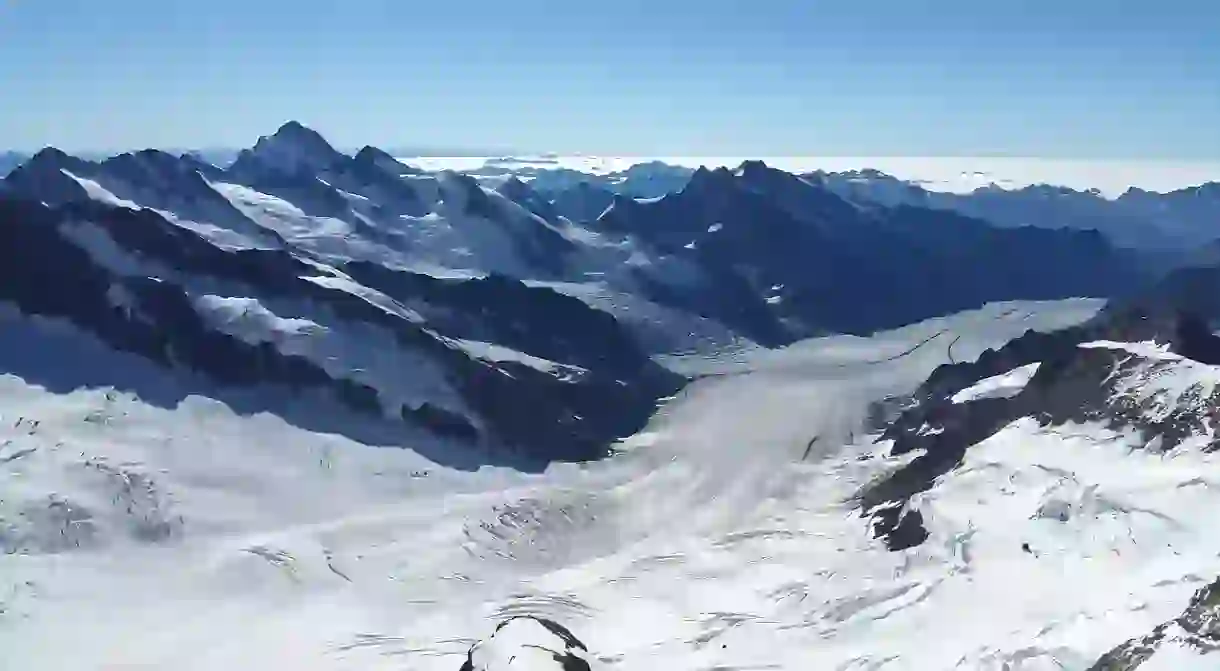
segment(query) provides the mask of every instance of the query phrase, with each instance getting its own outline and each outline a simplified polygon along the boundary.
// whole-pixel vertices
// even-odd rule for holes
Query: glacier
[[[865,425],[869,402],[910,392],[949,354],[966,361],[1030,328],[1054,329],[1092,317],[1099,301],[995,305],[867,338],[837,336],[724,361],[661,409],[630,449],[600,463],[555,465],[536,475],[491,466],[472,472],[444,468],[409,449],[379,447],[297,428],[268,413],[241,417],[221,402],[190,396],[173,408],[152,407],[129,394],[97,389],[55,395],[11,375],[1,377],[3,458],[0,649],[23,669],[158,668],[457,669],[498,619],[525,615],[561,621],[587,648],[591,668],[1083,669],[1105,652],[1179,615],[1192,594],[1220,570],[1216,542],[1197,512],[1216,498],[1207,475],[1217,456],[1192,449],[1168,454],[1139,450],[1138,437],[1087,424],[1046,428],[1020,419],[971,450],[963,464],[918,498],[932,521],[929,541],[907,552],[890,552],[872,536],[851,500],[860,488],[902,465]],[[139,541],[150,533],[169,539],[153,546]],[[90,551],[51,552],[66,545]]]

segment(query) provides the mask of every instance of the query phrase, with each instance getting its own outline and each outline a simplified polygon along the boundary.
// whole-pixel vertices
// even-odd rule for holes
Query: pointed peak
[[[29,163],[54,163],[69,162],[75,160],[80,160],[55,147],[48,146],[42,149],[37,152],[29,159]]]
[[[290,120],[281,125],[274,135],[279,136],[297,137],[306,136],[316,137],[320,139],[322,136],[314,130],[295,120]]]
[[[367,144],[357,152],[353,159],[358,166],[372,166],[398,176],[424,174],[419,169],[404,163],[382,149]]]
[[[276,172],[293,174],[302,172],[309,173],[327,169],[345,157],[338,152],[317,132],[296,121],[289,121],[281,126],[273,135],[262,136],[252,149],[242,151],[234,165],[243,168],[252,161],[263,167]]]
[[[370,145],[366,145],[357,152],[354,157],[357,161],[366,162],[378,162],[386,160],[390,160],[397,161],[390,154],[381,149]]]
[[[15,173],[21,171],[44,171],[73,170],[78,172],[88,170],[93,164],[54,147],[46,147],[37,152],[13,172]]]
[[[335,151],[320,133],[294,120],[283,124],[273,135],[260,138],[259,145],[267,141],[273,141],[281,143],[288,143],[317,150],[324,150]]]

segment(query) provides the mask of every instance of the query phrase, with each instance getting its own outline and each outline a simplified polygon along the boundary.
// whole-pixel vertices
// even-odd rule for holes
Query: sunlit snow
[[[1040,367],[1040,362],[1019,367],[1006,373],[984,379],[973,385],[957,392],[949,399],[954,403],[960,403],[989,398],[1007,398],[1016,395],[1021,392]]]

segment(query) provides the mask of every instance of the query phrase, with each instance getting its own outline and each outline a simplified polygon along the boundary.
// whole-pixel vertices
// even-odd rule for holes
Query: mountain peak
[[[315,142],[326,142],[322,135],[313,129],[295,120],[290,120],[279,127],[273,137],[288,138],[300,141]]]
[[[55,147],[46,147],[35,153],[25,164],[29,166],[48,166],[65,167],[81,161],[81,160]]]
[[[710,169],[705,166],[700,166],[691,176],[687,185],[681,193],[695,193],[710,189],[722,188],[732,184],[734,177],[733,172],[724,167],[718,167],[714,169]]]
[[[745,175],[749,173],[755,173],[768,171],[772,169],[762,160],[756,159],[750,159],[742,162],[739,166],[736,172],[741,175]]]
[[[56,181],[62,171],[83,174],[91,172],[95,165],[54,147],[46,147],[36,153],[24,163],[14,169],[6,178],[11,183],[21,182],[27,186],[47,180]]]
[[[328,168],[343,157],[322,135],[296,121],[289,121],[281,126],[273,135],[260,137],[253,149],[243,151],[237,162],[245,162],[252,159],[264,166],[279,172],[292,173],[317,171]]]
[[[399,161],[389,153],[379,148],[367,144],[355,154],[354,160],[358,165],[369,166],[374,166],[380,169],[398,176],[423,174],[423,171]]]
[[[377,162],[387,160],[395,160],[390,154],[376,147],[370,145],[366,145],[355,154],[354,159],[361,162]]]

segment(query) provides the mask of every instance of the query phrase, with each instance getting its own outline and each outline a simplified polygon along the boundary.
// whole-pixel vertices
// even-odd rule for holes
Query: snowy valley
[[[0,669],[146,669],[445,670],[827,669],[1128,670],[1215,668],[1220,542],[1210,528],[1220,402],[1220,267],[1207,254],[1168,264],[1159,245],[1082,226],[993,221],[989,209],[866,195],[822,174],[801,176],[757,161],[674,172],[657,163],[584,173],[534,166],[459,171],[415,164],[371,146],[346,155],[312,130],[292,121],[224,164],[149,149],[91,161],[48,148],[25,160],[0,183],[0,642]],[[1206,220],[1202,195],[1179,217]]]

